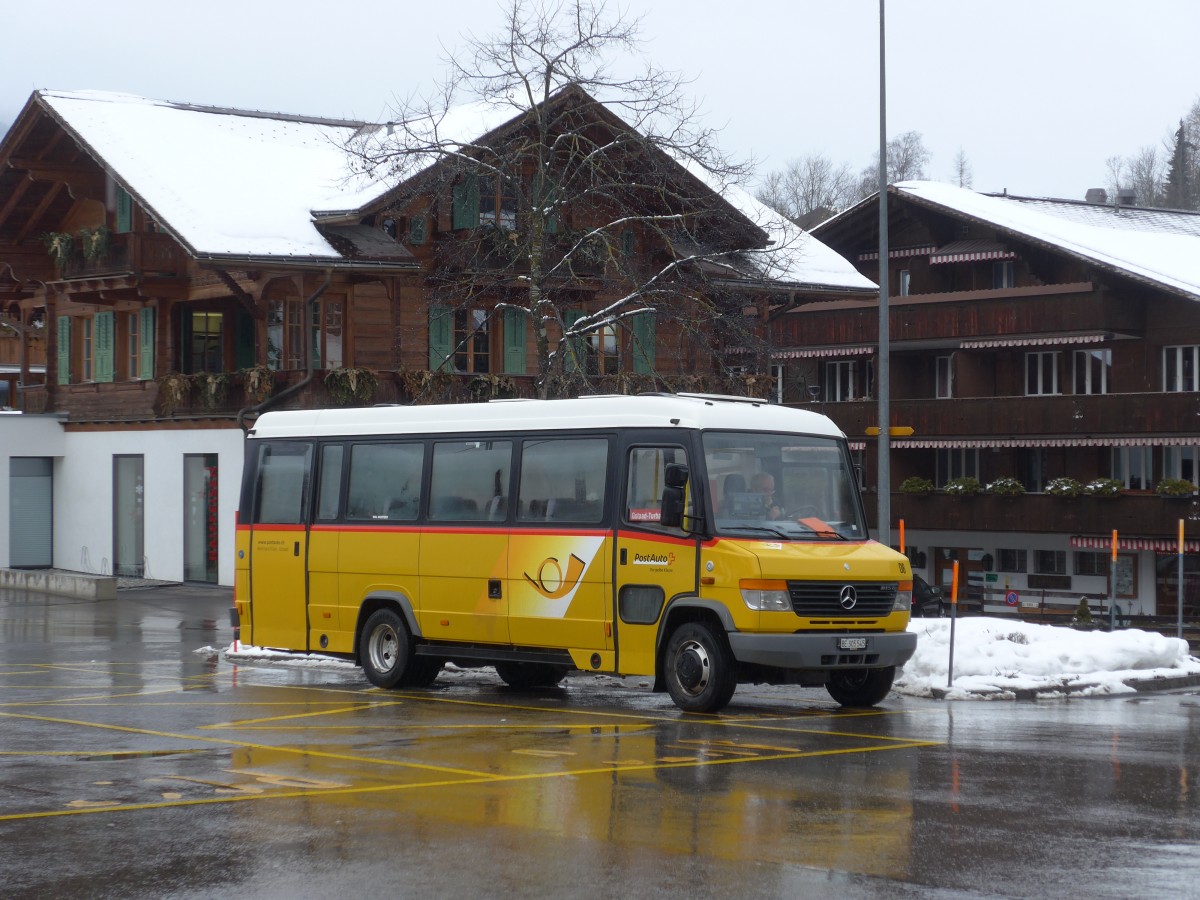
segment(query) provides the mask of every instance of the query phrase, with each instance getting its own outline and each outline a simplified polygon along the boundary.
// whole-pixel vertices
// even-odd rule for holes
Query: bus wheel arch
[[[674,608],[664,622],[656,669],[656,689],[663,685],[678,707],[688,712],[712,713],[728,705],[738,682],[738,666],[728,642],[726,625],[717,611],[706,606],[682,605]]]
[[[359,630],[356,642],[357,658],[368,680],[377,687],[392,688],[400,685],[413,658],[412,633],[401,610],[393,604],[382,604],[367,614]]]

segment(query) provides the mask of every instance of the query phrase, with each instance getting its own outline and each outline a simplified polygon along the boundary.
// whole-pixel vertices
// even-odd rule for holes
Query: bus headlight
[[[893,606],[893,611],[907,611],[911,612],[912,603],[913,581],[899,583]]]
[[[759,611],[788,611],[792,610],[791,600],[786,581],[760,580],[741,580],[739,586],[742,597],[747,606],[751,609]]]

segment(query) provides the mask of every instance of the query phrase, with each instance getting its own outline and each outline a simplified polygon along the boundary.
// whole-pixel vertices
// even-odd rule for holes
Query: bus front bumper
[[[908,632],[886,633],[841,632],[790,634],[755,634],[730,631],[727,635],[734,657],[741,663],[755,664],[786,669],[835,669],[901,666],[911,658],[916,648],[917,634]]]

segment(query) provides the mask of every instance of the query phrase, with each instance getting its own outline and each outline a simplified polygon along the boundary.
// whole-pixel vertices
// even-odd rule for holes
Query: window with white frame
[[[951,355],[936,356],[936,399],[948,399],[953,397],[953,371]]]
[[[1056,395],[1060,393],[1058,377],[1058,365],[1061,351],[1039,351],[1026,353],[1026,396]]]
[[[903,269],[899,271],[899,296],[909,296],[911,285],[911,272],[907,269]]]
[[[1108,394],[1112,367],[1112,351],[1108,349],[1090,349],[1088,350],[1075,350],[1073,356],[1073,381],[1075,394]]]
[[[831,402],[848,401],[859,399],[859,392],[857,365],[857,360],[838,360],[826,362],[825,371],[825,400]]]
[[[1131,490],[1149,490],[1152,486],[1151,448],[1143,446],[1112,447],[1112,477],[1122,482],[1125,488]]]
[[[1197,373],[1200,369],[1200,344],[1163,347],[1163,390],[1167,392],[1189,392],[1198,390]]]
[[[1162,448],[1162,473],[1164,477],[1183,479],[1196,483],[1200,473],[1200,446],[1167,446]]]
[[[952,479],[963,477],[972,477],[979,478],[979,453],[977,449],[955,448],[939,448],[936,452],[936,482],[939,486],[943,486]]]
[[[1011,288],[1015,286],[1015,261],[1011,260],[993,262],[993,288],[998,289]]]

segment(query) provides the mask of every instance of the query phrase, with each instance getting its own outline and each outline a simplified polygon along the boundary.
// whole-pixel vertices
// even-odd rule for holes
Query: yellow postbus
[[[710,712],[726,706],[739,682],[824,686],[841,705],[872,706],[886,697],[895,672],[914,652],[916,636],[907,632],[913,579],[905,557],[869,538],[846,438],[824,415],[742,399],[699,395],[645,395],[477,404],[267,412],[248,434],[237,530],[235,616],[243,641],[256,646],[353,657],[372,683],[383,688],[428,686],[449,660],[460,666],[490,665],[514,688],[557,684],[572,670],[649,677],[685,711]]]

